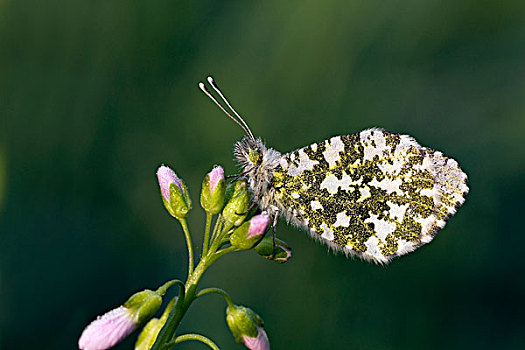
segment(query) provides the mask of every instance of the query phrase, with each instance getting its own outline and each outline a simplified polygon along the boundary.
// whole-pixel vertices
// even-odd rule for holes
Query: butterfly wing
[[[467,177],[456,161],[439,152],[421,146],[410,136],[390,133],[380,129],[368,129],[356,134],[339,136],[314,144],[284,155],[280,158],[279,165],[274,169],[272,184],[278,206],[290,222],[309,231],[310,235],[326,243],[335,250],[380,263],[388,263],[393,257],[405,254],[430,241],[436,233],[463,202],[468,191]]]

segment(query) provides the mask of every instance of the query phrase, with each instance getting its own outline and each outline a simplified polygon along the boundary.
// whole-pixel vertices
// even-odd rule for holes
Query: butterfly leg
[[[232,178],[237,179],[245,175],[251,171],[256,167],[254,166],[238,174],[235,174],[226,176],[227,180],[228,179]]]
[[[246,214],[250,212],[256,204],[257,203],[256,199],[258,198],[254,198],[254,202],[253,200],[249,207],[246,211],[247,212],[243,213],[241,214]]]
[[[272,243],[273,241],[273,247],[272,254],[270,258],[270,259],[274,259],[275,258],[276,250],[276,230],[277,220],[279,216],[279,211],[276,211],[274,215],[272,226],[272,230],[273,238]]]

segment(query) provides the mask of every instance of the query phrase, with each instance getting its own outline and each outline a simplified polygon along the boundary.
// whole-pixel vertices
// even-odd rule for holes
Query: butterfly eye
[[[259,165],[262,161],[262,156],[260,152],[256,150],[250,148],[248,156],[250,161],[255,165]]]

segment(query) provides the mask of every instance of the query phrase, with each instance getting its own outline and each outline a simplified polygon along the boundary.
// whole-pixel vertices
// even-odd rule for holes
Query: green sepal
[[[225,201],[225,197],[226,183],[224,179],[219,180],[213,193],[212,193],[210,189],[210,184],[209,175],[208,173],[203,181],[200,201],[202,208],[207,212],[213,215],[218,214],[222,210]]]
[[[234,305],[233,307],[229,306],[227,307],[226,314],[227,315],[226,320],[232,334],[237,342],[242,343],[244,335],[254,338],[258,336],[258,326],[263,326],[263,322],[261,318],[252,310],[246,307],[242,306]]]
[[[130,312],[134,314],[139,324],[150,319],[157,311],[160,307],[162,303],[162,298],[157,292],[153,291],[147,289],[145,290],[134,294],[122,305],[126,308],[130,310]]]
[[[182,180],[181,181],[182,190],[176,183],[171,183],[169,189],[169,193],[170,199],[168,203],[163,196],[163,201],[165,206],[169,212],[172,216],[178,219],[184,219],[192,208],[192,203],[186,186]]]
[[[135,350],[149,350],[153,345],[158,335],[164,324],[160,319],[153,318],[145,325],[138,337],[135,346]]]
[[[249,220],[237,228],[234,231],[230,236],[230,244],[233,246],[243,250],[247,250],[252,248],[257,245],[257,243],[264,237],[260,235],[248,238],[248,233],[250,225]]]
[[[233,197],[235,190],[237,182],[236,180],[236,182],[228,183],[226,187],[225,194],[225,202],[228,203]]]
[[[247,215],[247,211],[249,207],[250,198],[250,194],[248,190],[248,185],[246,180],[239,180],[231,185],[226,189],[226,193],[225,198],[227,199],[227,203],[223,210],[222,214],[225,221],[229,224],[235,226],[240,226],[244,221]]]

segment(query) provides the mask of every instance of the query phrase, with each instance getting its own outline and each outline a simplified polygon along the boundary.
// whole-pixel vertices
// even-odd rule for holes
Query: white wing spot
[[[361,132],[360,135],[360,140],[364,147],[364,160],[369,160],[373,159],[376,155],[382,158],[383,156],[383,151],[390,150],[390,147],[386,146],[386,143],[383,131],[378,129],[369,129]]]
[[[409,206],[408,204],[401,205],[401,206],[396,204],[389,201],[387,201],[387,205],[390,207],[389,214],[390,218],[391,218],[398,221],[398,222],[402,222],[404,217],[405,213]]]
[[[323,238],[327,240],[332,241],[333,239],[334,238],[332,229],[331,229],[324,223],[319,227],[325,232],[320,236]]]
[[[312,210],[316,210],[319,209],[324,210],[323,206],[322,205],[319,201],[311,201],[311,206]]]
[[[388,194],[390,194],[394,192],[403,197],[404,193],[400,188],[403,179],[397,178],[393,180],[386,178],[378,182],[375,178],[367,184],[371,186],[373,186],[386,190]]]
[[[279,160],[279,163],[281,167],[285,170],[288,168],[288,163],[285,157],[281,157]]]
[[[370,217],[363,221],[366,223],[373,223],[374,225],[374,230],[376,234],[380,239],[384,241],[385,240],[387,235],[393,232],[396,228],[396,225],[397,224],[378,219],[378,215],[374,214],[371,214]]]
[[[323,153],[325,160],[329,163],[329,167],[332,168],[336,165],[336,161],[340,159],[340,157],[339,153],[344,151],[344,145],[340,137],[332,137],[327,143],[325,151]]]
[[[331,174],[330,173],[323,181],[320,186],[320,190],[326,188],[330,194],[334,194],[337,193],[339,186],[339,181],[335,175]]]
[[[420,223],[422,228],[421,233],[423,237],[434,231],[433,227],[436,222],[436,218],[435,215],[431,215],[426,218],[420,217],[418,216],[414,217],[414,221]],[[443,225],[444,227],[444,222]]]
[[[334,226],[348,227],[349,225],[350,217],[345,214],[347,213],[343,212],[339,212],[341,213],[337,213],[336,217],[336,221],[334,224]]]
[[[364,186],[359,188],[360,194],[361,195],[357,202],[363,201],[371,196],[370,190],[368,186]]]
[[[309,158],[309,156],[305,153],[303,149],[300,149],[298,152],[299,156],[298,165],[297,167],[292,164],[289,166],[288,170],[288,174],[292,176],[296,176],[301,174],[306,170],[312,170],[314,165],[319,163],[318,162]]]
[[[379,249],[379,241],[377,237],[373,236],[372,236],[365,242],[365,246],[367,247],[367,253],[371,255],[375,258],[383,256]]]
[[[333,174],[328,175],[323,181],[320,186],[320,190],[326,188],[330,194],[336,194],[339,187],[343,190],[352,191],[356,190],[350,185],[360,184],[360,181],[354,182],[349,175],[343,172],[341,181]]]

